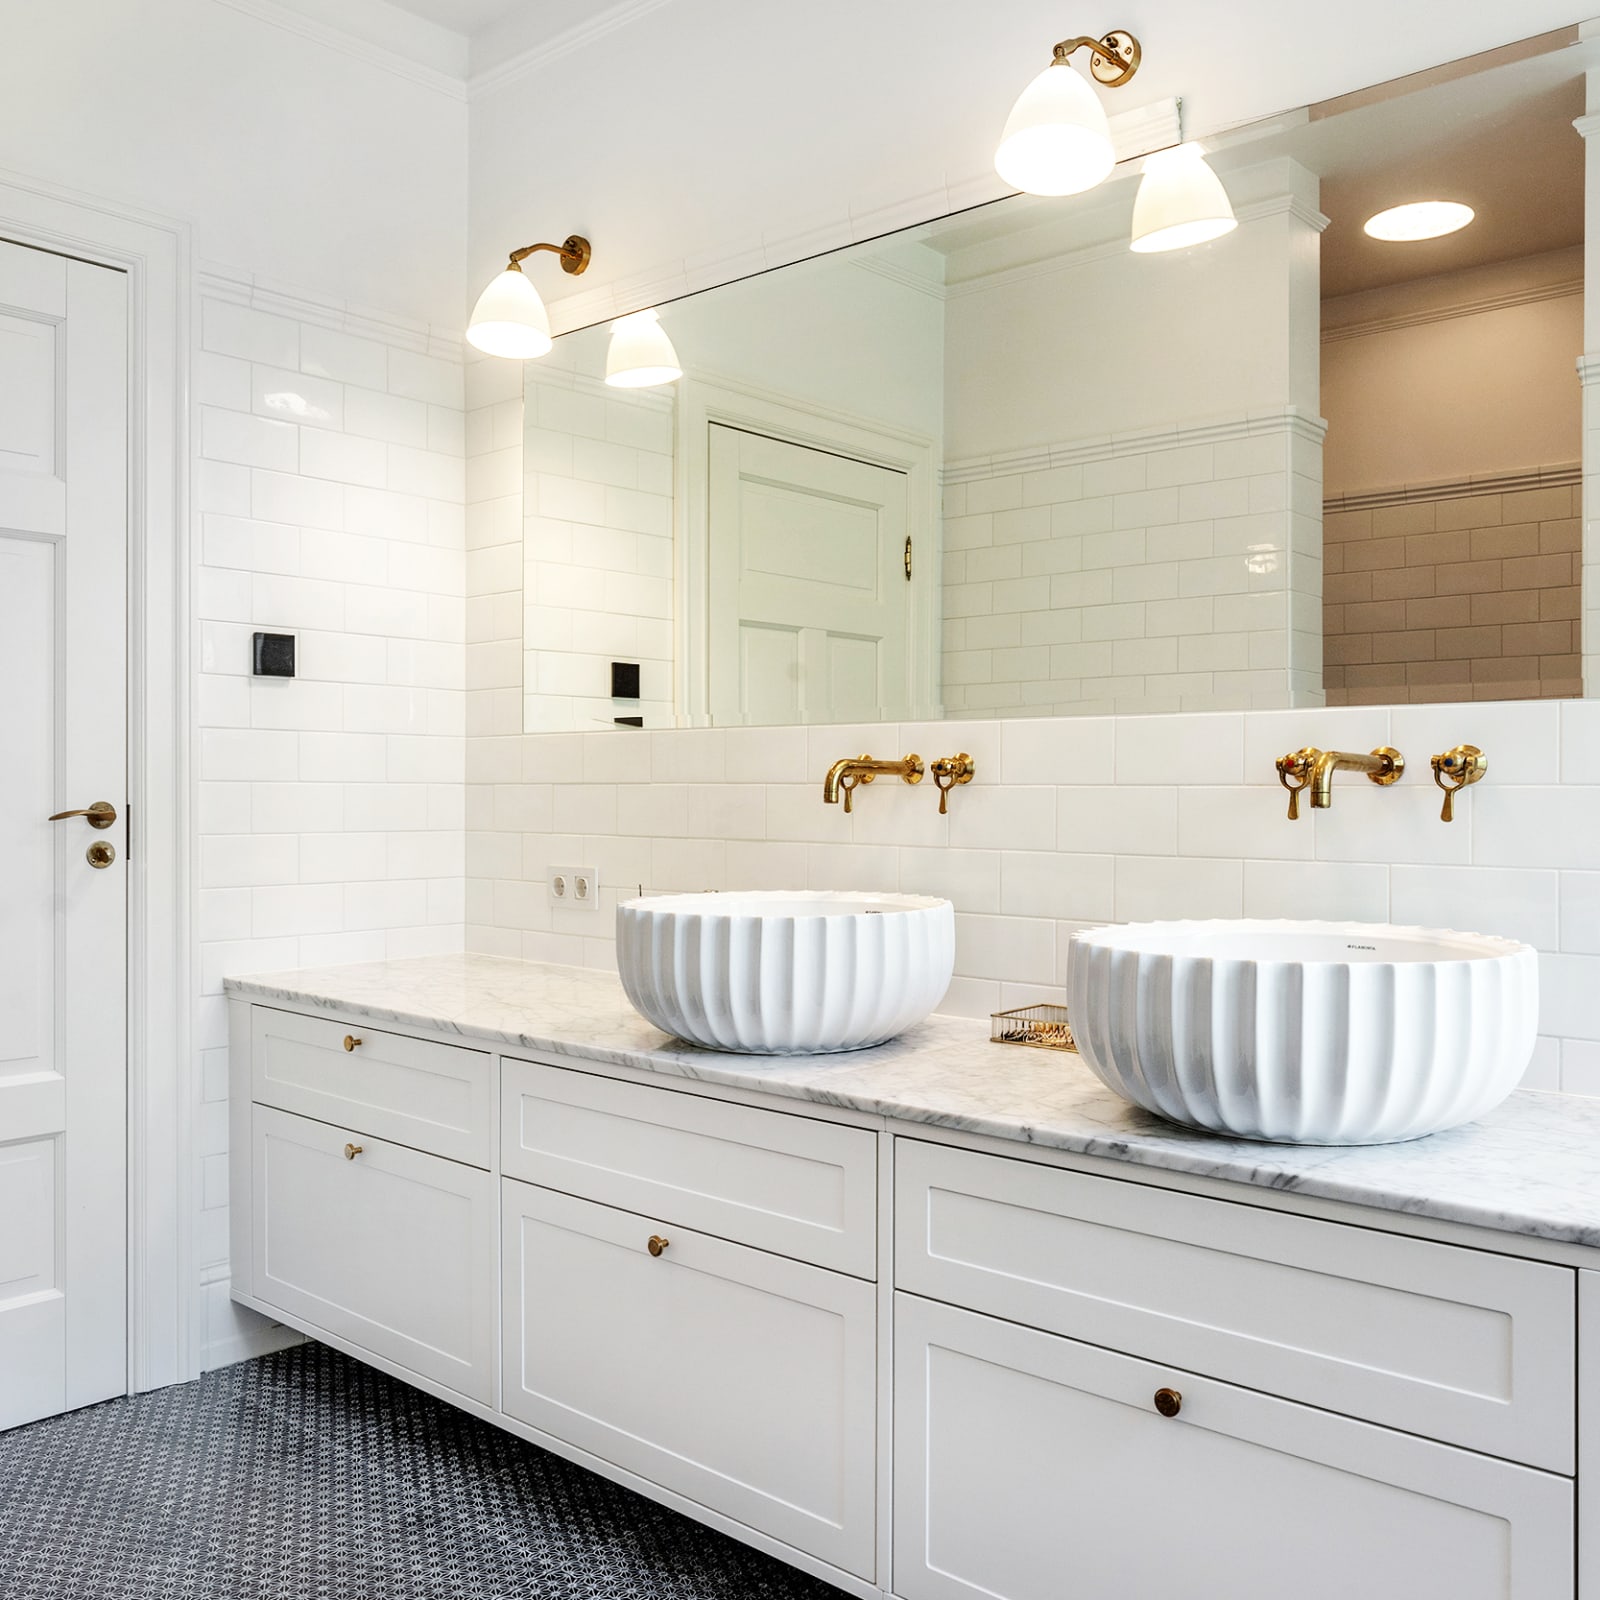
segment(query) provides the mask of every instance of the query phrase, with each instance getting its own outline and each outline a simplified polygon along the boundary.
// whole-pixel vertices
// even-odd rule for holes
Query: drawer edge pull
[[[344,1147],[344,1154],[346,1159],[354,1161],[355,1157],[363,1153],[364,1147],[351,1143],[347,1143]]]
[[[652,1235],[647,1242],[647,1248],[651,1256],[658,1258],[664,1253],[669,1246],[670,1240],[660,1235]]]
[[[1178,1416],[1181,1409],[1182,1397],[1180,1392],[1167,1386],[1157,1390],[1154,1396],[1154,1407],[1161,1416],[1171,1418]]]
[[[348,1034],[343,1037],[343,1047],[346,1052],[351,1052],[355,1049],[363,1044],[363,1040],[359,1037]]]

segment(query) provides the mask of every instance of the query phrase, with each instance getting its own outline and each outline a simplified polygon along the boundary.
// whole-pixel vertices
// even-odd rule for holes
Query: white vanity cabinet
[[[871,1600],[1600,1600],[1600,1267],[1595,1249],[1139,1168],[970,1133],[808,1098],[838,1082],[830,1064],[736,1067],[717,1057],[625,1066],[424,1025],[363,1025],[360,1011],[275,991],[231,1004],[232,1267],[235,1299]]]
[[[903,1139],[896,1144],[894,1592],[908,1600],[1058,1600],[1066,1583],[1080,1600],[1179,1595],[1185,1600],[1416,1600],[1565,1600],[1574,1593],[1574,1274],[1571,1270]]]

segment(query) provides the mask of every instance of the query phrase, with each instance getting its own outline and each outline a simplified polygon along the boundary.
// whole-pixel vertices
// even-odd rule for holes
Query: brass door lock
[[[103,869],[111,865],[116,857],[115,848],[107,841],[96,841],[86,849],[86,859],[91,866],[97,869]]]

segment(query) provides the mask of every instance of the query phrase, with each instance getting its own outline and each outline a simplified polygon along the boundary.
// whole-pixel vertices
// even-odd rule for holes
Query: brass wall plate
[[[1106,87],[1121,87],[1137,72],[1142,55],[1142,49],[1136,37],[1124,30],[1115,30],[1106,34],[1100,42],[1101,48],[1091,53],[1090,70],[1096,81]]]

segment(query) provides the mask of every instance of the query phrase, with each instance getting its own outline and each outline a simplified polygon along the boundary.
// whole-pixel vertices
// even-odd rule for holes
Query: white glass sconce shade
[[[995,169],[1007,183],[1024,192],[1047,196],[1063,196],[1087,191],[1103,181],[1112,171],[1116,158],[1107,116],[1092,86],[1063,60],[1045,69],[1022,92],[1008,117],[995,158]]]
[[[644,388],[670,383],[682,376],[682,369],[670,339],[660,325],[657,312],[652,308],[618,318],[613,325],[607,356],[606,383],[612,386],[626,388]]]
[[[515,263],[497,275],[481,294],[473,310],[466,337],[473,346],[487,354],[514,359],[534,359],[548,354],[553,345],[547,308],[537,290]]]
[[[1219,238],[1237,227],[1237,220],[1223,184],[1210,167],[1199,144],[1187,143],[1148,156],[1133,210],[1131,249],[1141,254],[1182,249]]]

